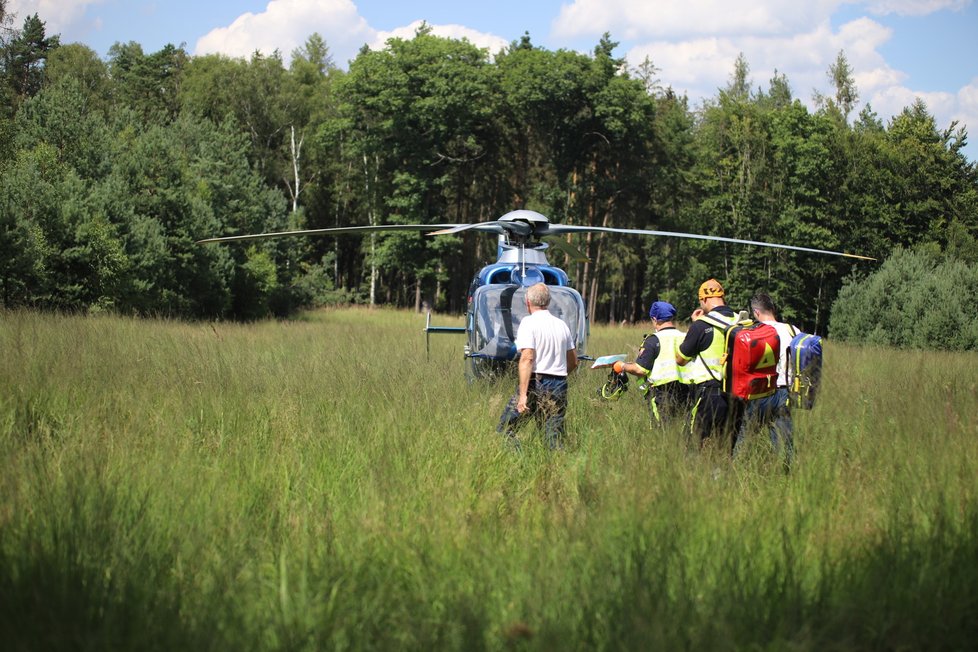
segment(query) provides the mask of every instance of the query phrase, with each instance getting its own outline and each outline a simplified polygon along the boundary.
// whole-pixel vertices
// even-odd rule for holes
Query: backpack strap
[[[703,314],[699,319],[702,320],[711,326],[721,330],[724,334],[737,322],[733,321],[729,321],[724,317],[718,313],[716,315],[711,311]]]
[[[706,370],[708,374],[714,381],[722,383],[721,379],[715,377],[703,358],[700,352],[697,356]]]
[[[727,357],[727,350],[729,347],[729,337],[734,326],[738,325],[739,314],[730,321],[724,316],[718,313],[714,314],[713,311],[708,311],[699,318],[715,329],[715,336],[717,335],[716,330],[724,339],[724,352],[721,364],[725,364]],[[698,356],[709,376],[715,381],[723,385],[722,379],[715,376],[712,371],[703,358],[701,351]]]

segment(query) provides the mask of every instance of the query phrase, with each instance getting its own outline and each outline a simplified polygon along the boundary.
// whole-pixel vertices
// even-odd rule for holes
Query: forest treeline
[[[556,222],[711,234],[859,253],[885,260],[893,250],[927,245],[938,259],[978,265],[978,171],[962,152],[968,134],[955,123],[942,128],[919,100],[885,123],[867,104],[855,115],[859,92],[843,51],[827,72],[832,89],[808,109],[781,73],[755,87],[746,58],[739,57],[726,86],[698,107],[660,83],[652,60],[630,69],[607,34],[589,54],[539,48],[525,35],[497,54],[420,29],[413,39],[391,39],[383,50],[362,49],[345,71],[335,65],[325,41],[315,33],[290,56],[193,56],[173,45],[149,54],[136,42],[115,44],[104,60],[84,44],[63,44],[36,14],[16,27],[0,2],[4,28],[0,61],[0,305],[184,317],[249,319],[291,313],[299,307],[352,302],[414,306],[425,300],[441,311],[461,313],[472,274],[495,257],[496,242],[479,234],[434,238],[413,232],[267,240],[246,244],[198,246],[200,238],[290,229],[401,223],[456,223],[490,220],[518,207],[537,210]],[[719,277],[739,306],[756,290],[766,290],[781,303],[784,317],[818,333],[828,329],[831,307],[845,280],[863,278],[879,269],[876,263],[766,248],[667,238],[596,235],[572,241],[592,258],[589,264],[561,260],[597,321],[642,320],[650,300],[661,298],[691,310],[696,288],[706,277]]]

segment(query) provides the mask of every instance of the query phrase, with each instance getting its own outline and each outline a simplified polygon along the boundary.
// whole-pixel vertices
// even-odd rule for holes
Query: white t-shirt
[[[558,376],[567,376],[567,351],[577,348],[575,340],[566,324],[547,310],[538,310],[525,317],[520,321],[515,342],[517,350],[534,349],[535,353],[533,372]]]
[[[777,383],[779,387],[786,387],[788,383],[787,378],[787,350],[794,335],[798,333],[798,329],[786,323],[774,321],[763,321],[761,322],[773,326],[777,331],[780,341],[780,353],[777,367],[778,375],[778,379]]]

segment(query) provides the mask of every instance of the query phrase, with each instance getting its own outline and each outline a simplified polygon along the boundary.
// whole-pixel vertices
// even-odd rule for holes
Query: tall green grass
[[[549,453],[531,427],[520,453],[505,446],[494,428],[513,381],[466,385],[458,337],[434,337],[426,359],[419,315],[383,310],[332,310],[308,314],[302,321],[233,325],[3,313],[0,318],[0,637],[5,649],[310,649],[738,649],[969,649],[978,634],[978,355],[854,348],[828,342],[825,386],[815,411],[795,413],[797,460],[787,476],[760,432],[733,463],[725,441],[689,451],[678,432],[650,430],[646,409],[635,390],[613,404],[597,397],[604,373],[585,369],[572,378],[567,451]],[[592,334],[592,353],[632,352],[641,339],[640,328],[597,327]]]

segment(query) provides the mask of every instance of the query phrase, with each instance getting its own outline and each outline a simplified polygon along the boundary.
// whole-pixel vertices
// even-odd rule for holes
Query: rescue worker
[[[677,418],[685,417],[690,408],[690,386],[687,377],[694,370],[684,373],[685,369],[676,363],[679,345],[686,334],[677,329],[674,323],[676,309],[670,302],[656,301],[650,306],[649,315],[655,332],[645,337],[635,362],[616,362],[613,368],[618,373],[625,372],[644,379],[649,403],[652,424],[664,425]],[[700,362],[694,361],[694,365],[698,366]]]
[[[726,343],[725,332],[719,325],[734,325],[738,319],[736,313],[726,304],[724,287],[715,279],[710,279],[701,284],[698,290],[699,307],[691,315],[692,323],[677,352],[676,363],[681,366],[687,366],[698,357],[703,363],[702,368],[690,374],[693,406],[690,418],[690,431],[694,436],[698,435],[700,446],[710,436],[730,433],[731,455],[737,439],[745,407],[744,401],[725,394],[722,389]]]
[[[775,304],[769,294],[758,292],[751,298],[750,307],[755,320],[773,326],[777,332],[780,340],[780,348],[777,369],[777,391],[770,396],[750,401],[747,406],[745,420],[736,447],[742,443],[748,428],[761,428],[768,425],[771,443],[776,452],[783,444],[786,470],[790,466],[793,456],[793,427],[790,411],[787,373],[788,367],[788,349],[792,339],[799,331],[796,327],[777,320]]]
[[[518,366],[518,384],[516,392],[505,407],[496,431],[505,434],[518,449],[517,431],[533,415],[544,422],[546,439],[550,449],[562,448],[568,388],[567,375],[577,367],[578,362],[575,339],[564,322],[549,312],[550,292],[545,283],[537,283],[526,290],[525,300],[529,314],[521,320],[516,334],[515,345],[520,355]]]

